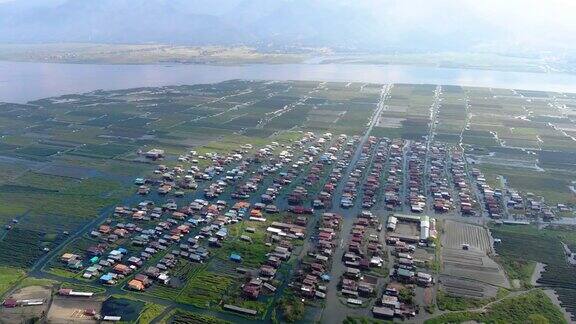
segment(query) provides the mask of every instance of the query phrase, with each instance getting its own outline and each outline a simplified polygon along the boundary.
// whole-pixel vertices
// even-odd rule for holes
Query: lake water
[[[0,62],[0,101],[9,102],[24,102],[35,99],[65,94],[86,92],[98,89],[110,90],[136,87],[210,83],[233,79],[351,81],[382,83],[423,83],[508,88],[570,92],[576,92],[576,75],[510,72],[393,65],[329,64],[291,64],[275,65],[263,64],[232,66],[194,65],[109,65]]]

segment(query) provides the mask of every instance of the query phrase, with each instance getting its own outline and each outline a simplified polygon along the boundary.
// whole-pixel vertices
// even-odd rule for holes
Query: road
[[[374,126],[378,123],[381,114],[385,107],[384,103],[389,94],[392,86],[388,85],[383,88],[378,106],[367,128],[365,133],[361,138],[341,181],[337,187],[333,196],[332,207],[330,211],[342,215],[343,222],[340,233],[340,240],[333,257],[331,270],[330,274],[331,280],[327,286],[326,305],[322,313],[321,323],[340,323],[347,315],[357,314],[366,315],[366,309],[352,309],[342,304],[338,295],[338,286],[339,280],[346,268],[341,261],[344,253],[348,235],[352,227],[354,219],[361,210],[361,203],[358,196],[353,207],[345,209],[340,206],[340,197],[342,196],[343,190],[362,153],[362,148],[367,141]]]
[[[357,163],[362,153],[362,148],[368,139],[370,133],[379,120],[382,112],[386,107],[384,103],[390,92],[392,85],[384,86],[381,92],[380,100],[352,157],[349,165],[333,196],[332,211],[343,215],[344,219],[342,229],[342,241],[334,258],[334,266],[332,270],[333,279],[330,283],[328,301],[323,321],[327,323],[339,322],[344,317],[336,317],[332,315],[343,316],[350,313],[350,309],[341,304],[336,294],[339,275],[344,271],[341,257],[344,252],[345,235],[347,236],[350,231],[353,221],[360,210],[361,201],[356,200],[354,207],[347,209],[342,209],[339,204],[344,185],[349,178],[350,173]],[[62,282],[81,284],[92,284],[75,278],[64,278],[50,273],[46,271],[50,261],[62,253],[70,243],[86,234],[103,222],[110,216],[113,210],[113,205],[101,211],[98,217],[87,223],[70,235],[55,248],[41,257],[31,268],[29,275],[34,277],[50,279]],[[159,304],[169,307],[165,312],[175,307],[185,310],[208,315],[234,322],[244,322],[242,318],[231,314],[207,310],[190,305],[162,299],[145,294],[138,294],[138,298],[144,301]],[[106,295],[124,295],[133,294],[122,289],[120,285],[116,286],[106,287]],[[210,182],[201,182],[194,196],[189,199],[178,200],[179,204],[189,200],[202,197],[203,190]],[[143,199],[139,196],[133,195],[123,201],[120,205],[133,205],[138,203]],[[265,189],[267,185],[263,184],[250,200],[259,201],[259,191]],[[155,193],[151,193],[149,199],[156,201],[166,200]],[[278,199],[278,206],[282,205],[285,197],[281,195]],[[230,193],[226,192],[221,198],[225,199],[229,198]],[[102,287],[95,282],[94,286]],[[294,180],[293,184],[299,182]]]

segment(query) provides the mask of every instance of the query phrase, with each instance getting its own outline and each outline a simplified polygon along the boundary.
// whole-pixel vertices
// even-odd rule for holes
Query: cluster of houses
[[[376,202],[376,197],[379,190],[381,181],[380,176],[383,172],[384,164],[386,161],[388,150],[388,146],[389,144],[387,140],[383,140],[378,143],[373,158],[371,169],[367,175],[365,181],[363,185],[363,195],[362,208],[369,209],[373,207]]]
[[[395,257],[394,270],[392,275],[392,279],[403,284],[416,284],[423,287],[429,287],[434,283],[432,275],[422,272],[417,271],[417,266],[423,266],[426,264],[420,260],[414,260],[412,254],[414,251],[413,246],[399,243],[392,240],[387,244],[393,244]]]
[[[540,217],[545,221],[553,220],[556,216],[552,208],[546,204],[543,198],[537,198],[533,193],[527,193],[525,199],[516,191],[509,188],[506,192],[507,197],[506,204],[507,208],[525,215],[532,218]],[[565,204],[558,204],[557,207],[558,212],[569,212],[570,210]]]
[[[65,264],[67,268],[72,269],[81,269],[83,266],[83,261],[82,257],[76,254],[70,253],[65,253],[60,257],[60,261]]]
[[[386,183],[384,189],[384,201],[388,210],[394,210],[403,203],[400,197],[400,189],[403,183],[403,150],[405,146],[405,141],[402,139],[395,139],[390,143],[388,158],[389,168]]]
[[[247,147],[253,148],[248,144],[250,146],[243,146],[235,150],[230,154],[207,153],[204,155],[197,155],[197,151],[190,151],[190,153],[179,157],[178,162],[191,162],[192,164],[187,169],[182,165],[178,165],[169,169],[166,165],[158,165],[154,173],[158,177],[154,179],[137,178],[134,182],[139,186],[138,193],[144,195],[150,193],[150,185],[157,185],[157,192],[161,195],[165,195],[171,192],[175,188],[180,190],[174,192],[175,196],[180,197],[184,195],[184,189],[190,189],[194,190],[198,188],[198,181],[209,181],[218,175],[223,175],[224,167],[229,164],[239,162],[237,167],[228,171],[222,179],[217,182],[212,184],[206,189],[205,194],[206,198],[216,198],[223,191],[222,187],[238,180],[244,176],[245,169],[250,163],[243,155],[246,151]],[[204,160],[208,159],[211,160],[211,164],[203,168],[196,165],[200,159]]]
[[[484,176],[480,170],[476,168],[473,168],[471,173],[475,179],[477,187],[483,198],[485,206],[489,216],[494,219],[500,219],[504,216],[502,214],[503,210],[502,205],[503,207],[502,199],[503,197],[501,189],[494,189],[489,185],[488,185]]]
[[[344,172],[348,166],[353,155],[355,144],[359,141],[359,137],[355,136],[351,139],[347,141],[347,137],[341,135],[333,148],[342,151],[340,160],[337,163],[333,168],[326,182],[313,203],[313,206],[321,208],[331,207],[332,203],[332,196],[339,182],[342,178]],[[348,206],[351,202],[349,198],[345,198],[343,202],[341,199],[341,204],[343,203]]]
[[[407,158],[408,170],[408,181],[406,193],[407,197],[406,198],[410,207],[411,212],[416,213],[421,213],[425,211],[427,198],[424,189],[423,183],[424,163],[427,153],[427,148],[425,144],[418,142],[410,142]]]
[[[237,167],[230,171],[227,171],[227,175],[225,179],[218,183],[214,184],[206,190],[204,194],[207,199],[212,199],[218,197],[222,191],[224,187],[228,186],[228,183],[232,183],[237,180],[244,176],[248,167],[248,163],[244,163],[238,167]],[[257,190],[258,190],[258,186],[262,179],[262,172],[257,173],[259,174],[254,175],[242,184],[236,187],[235,191],[232,194],[232,198],[237,199],[246,199],[251,196],[249,195]]]
[[[304,155],[299,162],[303,164],[312,164],[308,173],[303,177],[301,185],[297,186],[288,194],[287,199],[288,203],[293,206],[289,210],[298,214],[312,214],[313,208],[307,208],[302,206],[309,197],[309,189],[315,186],[323,177],[328,165],[336,164],[337,166],[333,168],[328,180],[313,201],[312,206],[319,209],[329,207],[333,192],[337,182],[341,177],[342,169],[340,167],[346,163],[339,160],[336,155],[340,152],[346,139],[346,135],[341,135],[332,145],[326,148],[321,145],[332,144],[329,140],[331,139],[332,135],[328,133],[320,138],[324,141],[319,141],[307,149]],[[294,164],[288,174],[297,174],[302,172],[299,164]],[[325,151],[320,156],[323,149]]]
[[[458,192],[459,203],[460,207],[460,214],[468,216],[475,216],[476,214],[475,208],[477,203],[471,190],[468,177],[466,170],[466,164],[463,152],[460,150],[452,150],[451,157],[450,170],[455,190]]]
[[[142,261],[139,257],[133,256],[126,258],[128,250],[121,247],[112,250],[106,255],[104,255],[107,245],[105,244],[100,244],[91,246],[86,249],[86,257],[70,253],[65,253],[60,257],[60,261],[66,264],[68,268],[76,270],[81,270],[84,266],[83,260],[87,259],[88,266],[83,271],[82,278],[91,279],[100,275],[108,270],[108,272],[100,277],[100,281],[105,284],[115,284],[117,280],[126,277],[142,265]]]
[[[508,189],[507,192],[508,199],[507,202],[507,208],[515,210],[521,210],[523,211],[525,207],[524,204],[524,200],[520,194],[516,191],[512,189]]]
[[[397,318],[404,319],[414,317],[417,312],[417,307],[410,302],[400,300],[400,290],[405,289],[415,290],[415,285],[423,287],[431,287],[434,283],[434,279],[432,275],[417,269],[425,266],[425,262],[414,258],[413,254],[416,250],[416,245],[412,245],[413,241],[398,237],[388,235],[386,239],[386,244],[392,248],[392,254],[394,257],[394,263],[393,268],[390,274],[390,281],[387,285],[381,298],[375,304],[372,309],[373,315],[378,318],[387,319]]]
[[[428,153],[430,170],[428,172],[429,182],[428,180],[429,191],[433,200],[433,208],[436,212],[443,213],[450,211],[454,208],[452,196],[450,190],[450,184],[446,176],[447,174],[447,159],[448,157],[445,145],[434,144],[430,148]]]
[[[303,239],[305,235],[305,227],[288,223],[273,222],[267,229],[267,233],[270,241],[269,245],[271,250],[267,255],[267,259],[262,263],[258,269],[252,271],[242,268],[237,268],[237,271],[244,273],[246,276],[246,280],[242,287],[242,295],[246,298],[252,300],[257,300],[265,288],[269,292],[273,293],[278,289],[274,285],[274,281],[283,262],[288,261],[292,253],[294,246],[293,240],[299,239]],[[242,256],[233,252],[230,256],[230,260],[237,262],[242,262]],[[249,241],[251,237],[247,237],[241,239]],[[252,232],[256,229],[247,229],[248,232]]]
[[[306,258],[302,261],[302,265],[294,277],[294,281],[292,285],[296,292],[301,296],[308,299],[325,298],[327,289],[326,284],[331,279],[328,273],[330,264],[333,256],[336,245],[336,240],[341,224],[341,216],[333,213],[324,213],[319,223],[318,228],[317,240],[308,252]]]
[[[371,153],[377,141],[375,137],[370,136],[363,146],[359,159],[354,167],[354,170],[350,174],[348,179],[344,186],[340,200],[341,207],[345,208],[349,208],[353,206],[358,195],[359,188],[361,184],[364,173],[367,167],[370,162]]]
[[[404,319],[416,316],[416,309],[414,306],[400,301],[399,296],[399,289],[401,286],[391,283],[387,285],[381,298],[372,309],[373,317],[384,319],[391,319],[395,317],[402,319]]]
[[[197,240],[203,235],[211,237],[225,238],[225,232],[220,228],[231,221],[230,217],[218,215],[225,206],[217,205],[210,205],[205,201],[197,201],[193,202],[202,206],[196,218],[192,217],[187,220],[195,211],[190,205],[180,209],[175,208],[156,208],[151,201],[140,203],[137,208],[115,207],[114,217],[118,218],[127,218],[140,224],[118,222],[113,225],[111,218],[89,234],[94,238],[100,240],[98,244],[86,247],[86,256],[82,257],[69,253],[62,254],[61,261],[66,263],[68,267],[78,269],[82,267],[82,260],[87,259],[90,265],[84,270],[83,277],[87,279],[98,277],[101,283],[109,285],[115,284],[120,280],[136,272],[146,262],[162,251],[166,251],[174,245],[179,244],[180,249],[165,254],[155,265],[148,267],[142,275],[138,275],[127,284],[131,289],[140,290],[148,287],[154,279],[166,284],[169,280],[169,269],[176,265],[176,256],[184,257],[192,261],[201,262],[209,257],[207,249],[197,244]],[[190,233],[190,229],[204,223],[208,224],[206,228],[202,228],[200,236],[184,240]],[[110,245],[120,240],[124,242],[130,238],[131,248],[118,247],[107,252]],[[148,221],[155,221],[152,226]],[[168,218],[160,220],[163,215]]]
[[[369,211],[362,211],[358,216],[354,223],[350,233],[347,248],[342,260],[346,268],[345,272],[340,279],[340,291],[342,295],[348,298],[347,302],[352,304],[361,305],[362,301],[357,298],[361,297],[371,298],[375,293],[376,286],[378,282],[378,278],[367,274],[371,269],[382,267],[384,263],[383,257],[384,251],[383,246],[375,229],[378,225],[377,218]]]

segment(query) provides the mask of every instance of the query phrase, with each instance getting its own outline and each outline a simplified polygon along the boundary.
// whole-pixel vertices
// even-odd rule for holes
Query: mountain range
[[[438,7],[429,4],[435,2],[412,0],[405,2],[397,0],[158,0],[5,0],[0,5],[0,43],[68,42],[129,43],[153,43],[195,45],[246,45],[262,47],[309,46],[378,51],[383,50],[411,51],[466,50],[507,43],[509,36],[506,30],[493,24],[469,7],[459,5],[457,0],[442,0],[443,5]]]

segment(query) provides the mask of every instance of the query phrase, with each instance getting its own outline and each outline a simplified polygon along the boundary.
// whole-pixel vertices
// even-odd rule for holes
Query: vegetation
[[[531,287],[531,280],[534,273],[535,269],[536,262],[528,260],[520,259],[508,256],[497,256],[496,260],[504,269],[507,275],[510,280],[518,280],[522,288],[527,288]]]
[[[401,288],[398,295],[398,300],[404,303],[411,304],[415,301],[414,300],[415,294],[413,290],[409,288]]]
[[[0,296],[4,295],[11,287],[24,277],[25,273],[22,269],[1,266],[0,269]]]
[[[210,316],[184,311],[179,309],[174,312],[172,317],[168,321],[169,323],[174,324],[226,324],[230,323],[230,322],[219,319]]]
[[[0,123],[5,123],[7,137],[0,138],[0,154],[20,158],[26,168],[0,167],[0,220],[14,228],[0,230],[0,275],[12,268],[18,271],[0,277],[0,294],[15,283],[46,251],[60,245],[67,236],[125,199],[126,205],[134,202],[133,176],[147,177],[154,163],[165,163],[170,167],[182,163],[173,157],[194,149],[200,154],[233,152],[247,142],[258,148],[274,140],[288,146],[306,131],[361,134],[381,97],[382,85],[350,83],[228,81],[220,84],[106,91],[38,100],[31,105],[19,105],[0,111]],[[574,197],[566,188],[571,178],[572,154],[540,153],[548,165],[557,165],[561,170],[532,173],[518,167],[500,167],[495,161],[520,161],[528,155],[520,148],[573,149],[543,122],[531,123],[508,119],[510,115],[524,114],[523,104],[535,112],[534,120],[545,117],[537,114],[551,110],[508,96],[497,101],[480,88],[443,87],[441,108],[438,113],[437,140],[452,143],[459,143],[461,134],[466,148],[486,159],[479,164],[492,184],[497,182],[496,175],[505,174],[512,187],[544,196],[548,202],[572,202]],[[266,320],[273,307],[283,321],[294,322],[304,319],[305,305],[299,298],[288,293],[275,305],[275,298],[263,297],[255,301],[243,297],[239,289],[244,281],[235,269],[239,265],[228,260],[232,252],[242,255],[242,267],[257,268],[266,260],[271,248],[267,243],[266,229],[273,220],[284,220],[293,214],[266,215],[268,222],[245,221],[227,226],[229,235],[220,248],[209,248],[212,258],[201,264],[181,260],[170,271],[170,285],[154,284],[145,291],[128,295],[148,294],[163,299],[215,310],[227,303],[256,310]],[[532,227],[501,226],[493,229],[493,236],[503,239],[497,248],[499,261],[510,277],[528,289],[535,262],[548,264],[539,284],[556,289],[567,310],[576,311],[576,270],[566,265],[561,243],[576,249],[576,233],[568,228],[538,230]],[[448,321],[466,318],[486,322],[509,321],[555,322],[557,315],[537,292],[503,300],[504,291],[491,299],[456,298],[439,291],[436,303],[425,309],[432,314],[437,305],[441,310],[457,312],[441,316]],[[430,106],[434,101],[435,85],[403,85],[394,85],[386,101],[388,108],[371,134],[420,140],[429,133]],[[105,303],[107,312],[123,314],[130,321],[150,322],[165,311],[162,306],[116,295]],[[216,322],[220,320],[178,310],[170,315],[174,323]],[[96,244],[97,240],[82,234],[65,247],[67,252],[85,255],[87,247]],[[79,277],[80,271],[73,272],[55,258],[47,263],[48,273],[64,278]],[[140,154],[152,148],[162,148],[172,156],[161,162],[147,160]],[[435,259],[426,265],[437,274],[441,269],[440,239],[436,238]],[[103,289],[81,284],[63,284],[62,287],[103,293]],[[401,289],[400,300],[413,305],[415,296],[411,289]],[[52,281],[28,278],[20,284],[56,285]],[[348,317],[346,323],[372,323],[377,321],[359,317]],[[305,166],[291,187],[300,183],[311,166]],[[282,280],[294,263],[287,263],[278,272]],[[146,265],[153,264],[172,249],[155,255]],[[129,239],[121,239],[111,246],[127,246]],[[493,133],[509,145],[522,148],[500,146]],[[471,311],[495,301],[485,312]],[[321,189],[321,181],[308,188],[315,193]],[[210,160],[200,158],[199,167],[210,165]],[[150,194],[158,206],[166,200]],[[524,166],[538,163],[533,155]],[[324,179],[331,173],[327,167],[320,176]],[[240,240],[241,234],[250,236],[251,242]],[[128,276],[117,286],[122,286],[134,276]],[[247,226],[257,229],[253,234],[245,231]],[[475,116],[471,121],[467,109],[472,109]],[[471,100],[471,108],[464,104],[465,97]],[[144,229],[154,225],[139,223]],[[251,174],[257,167],[252,167],[245,174]],[[189,202],[189,196],[177,202]],[[130,247],[130,255],[139,248]]]
[[[195,275],[187,282],[185,287],[180,294],[177,299],[178,302],[189,304],[204,308],[209,308],[219,304],[220,300],[221,300],[233,281],[231,277],[215,274],[203,269]]]
[[[468,321],[473,321],[489,323],[543,323],[542,320],[546,320],[550,323],[566,323],[565,319],[560,311],[541,290],[533,290],[516,297],[504,298],[503,300],[489,306],[485,312],[458,312],[448,313],[426,321],[425,324],[458,323]]]
[[[392,323],[392,321],[385,321],[372,318],[365,317],[351,316],[347,316],[342,322],[342,324],[375,324]]]
[[[31,266],[36,258],[42,254],[42,243],[44,236],[44,234],[40,232],[17,228],[14,228],[8,232],[4,239],[0,241],[0,264],[21,268],[25,268]]]
[[[504,289],[500,289],[495,297],[491,298],[487,298],[481,299],[482,298],[460,297],[452,296],[441,290],[439,290],[436,297],[438,308],[441,310],[456,311],[460,311],[482,307],[489,303],[502,298],[508,294],[508,291]]]
[[[574,232],[561,228],[556,228],[540,230],[533,226],[509,226],[503,225],[492,229],[493,236],[501,239],[503,243],[497,244],[496,249],[505,267],[511,274],[518,273],[525,276],[521,278],[526,282],[527,271],[522,265],[528,262],[540,262],[546,264],[545,270],[537,282],[541,285],[550,287],[556,290],[563,305],[570,312],[576,310],[576,284],[573,279],[576,275],[576,269],[567,263],[561,242],[565,240],[568,245],[576,243]]]
[[[138,318],[138,323],[141,324],[151,323],[151,321],[159,316],[166,308],[165,306],[160,305],[152,303],[146,303],[139,317]]]
[[[56,282],[56,281],[48,279],[39,278],[31,277],[27,277],[20,281],[17,287],[20,288],[32,286],[52,286],[57,283]]]
[[[279,302],[281,311],[284,319],[288,322],[295,322],[300,320],[304,318],[305,305],[300,299],[295,296],[291,294],[287,294],[281,298]]]

